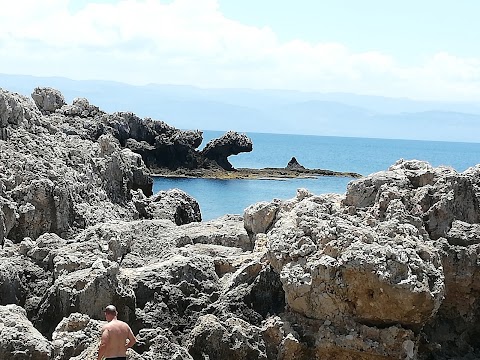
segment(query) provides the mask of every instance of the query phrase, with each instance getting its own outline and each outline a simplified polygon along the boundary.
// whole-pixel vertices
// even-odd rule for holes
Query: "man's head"
[[[115,306],[113,305],[108,305],[104,310],[106,320],[109,321],[110,321],[115,318],[116,318],[117,314],[117,311]]]

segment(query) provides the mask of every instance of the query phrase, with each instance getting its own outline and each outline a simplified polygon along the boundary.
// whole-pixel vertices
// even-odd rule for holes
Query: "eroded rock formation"
[[[84,98],[76,98],[70,106],[66,104],[62,94],[57,90],[49,88],[37,88],[31,93],[38,110],[45,115],[49,115],[49,122],[55,124],[58,130],[69,135],[77,135],[84,139],[95,141],[102,135],[113,135],[118,141],[121,147],[129,149],[141,155],[146,166],[154,171],[163,168],[174,170],[181,168],[186,169],[208,168],[218,166],[230,170],[231,166],[227,160],[228,156],[252,150],[251,140],[244,135],[233,132],[229,132],[217,140],[215,148],[207,152],[216,156],[204,156],[204,153],[197,150],[203,139],[203,133],[198,130],[179,130],[161,121],[156,121],[149,118],[142,119],[130,112],[119,112],[112,114],[105,113]],[[13,111],[13,123],[21,108],[17,110],[6,103],[2,105]],[[1,121],[0,126],[0,136],[7,136],[2,134],[5,121]],[[15,95],[9,94],[10,98]]]
[[[244,134],[240,134],[236,132],[230,131],[221,137],[210,141],[201,152],[207,159],[213,160],[226,170],[233,170],[233,167],[228,160],[228,157],[232,155],[236,155],[242,152],[250,152],[253,148],[252,141]]]
[[[144,139],[159,141],[155,127],[168,128],[166,124],[152,122],[146,127],[131,114],[116,114],[113,122],[101,120],[111,117],[81,98],[69,107],[45,91],[37,91],[40,97],[36,104],[23,96],[0,91],[0,235],[0,359],[95,360],[104,305],[115,303],[121,319],[130,323],[140,343],[128,351],[128,359],[180,359],[184,360],[257,359],[421,359],[472,359],[480,357],[479,330],[480,164],[460,173],[448,167],[434,168],[423,161],[398,161],[387,170],[351,182],[345,194],[315,195],[301,188],[294,199],[253,204],[240,216],[230,215],[202,224],[197,201],[177,189],[151,195],[151,182],[142,156],[125,146],[153,146]],[[195,133],[183,143],[197,144]]]

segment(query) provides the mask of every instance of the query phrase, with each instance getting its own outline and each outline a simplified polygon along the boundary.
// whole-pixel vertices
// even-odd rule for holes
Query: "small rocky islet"
[[[128,352],[128,359],[233,359],[421,359],[474,359],[480,357],[479,319],[480,315],[480,164],[460,173],[449,167],[434,167],[420,160],[399,160],[387,170],[350,181],[345,194],[313,194],[301,188],[294,199],[251,204],[242,215],[229,215],[203,223],[197,200],[177,189],[152,194],[152,173],[206,170],[234,173],[227,157],[252,148],[252,143],[245,135],[229,132],[200,151],[202,132],[178,130],[161,121],[139,118],[131,113],[107,114],[84,99],[76,99],[69,106],[58,91],[48,88],[35,88],[31,99],[0,88],[0,360],[95,360],[105,304],[116,304],[120,319],[128,321],[138,338],[138,344]],[[301,165],[292,161],[290,170],[303,175]]]

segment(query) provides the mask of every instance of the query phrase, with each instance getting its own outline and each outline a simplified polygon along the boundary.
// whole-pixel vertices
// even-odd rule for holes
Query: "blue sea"
[[[347,172],[354,172],[366,175],[386,169],[401,158],[424,160],[435,166],[443,165],[452,167],[461,172],[472,166],[480,163],[480,143],[441,142],[427,141],[315,136],[251,133],[246,133],[253,141],[253,151],[229,157],[229,160],[235,168],[285,167],[293,155],[300,164],[308,168],[316,168]],[[289,199],[295,197],[297,188],[306,188],[315,194],[330,193],[345,193],[347,184],[353,179],[345,177],[319,177],[310,179],[258,180],[235,180],[160,178],[154,178],[154,192],[176,188],[183,190],[192,196],[199,202],[203,220],[207,221],[228,214],[243,214],[244,209],[254,203],[261,201],[270,201],[274,199]],[[222,136],[224,132],[204,131],[204,140],[200,149],[210,140]]]

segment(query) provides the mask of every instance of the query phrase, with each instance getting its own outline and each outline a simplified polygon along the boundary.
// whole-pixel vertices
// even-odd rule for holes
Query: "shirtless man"
[[[129,325],[124,322],[117,319],[117,311],[114,305],[109,305],[104,309],[105,317],[108,322],[107,324],[103,326],[102,331],[101,342],[99,346],[97,360],[126,360],[126,353],[127,349],[133,346],[137,341]]]

